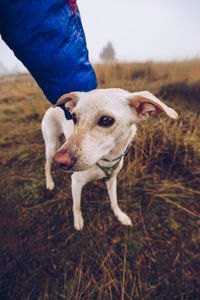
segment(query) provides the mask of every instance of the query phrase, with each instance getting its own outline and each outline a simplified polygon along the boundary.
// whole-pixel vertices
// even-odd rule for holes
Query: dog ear
[[[137,113],[139,120],[145,120],[150,117],[153,111],[158,112],[156,113],[165,112],[167,116],[173,119],[177,119],[178,115],[175,110],[174,110],[166,105],[156,97],[154,95],[147,91],[143,91],[141,92],[137,92],[133,93],[131,98],[127,99],[129,100],[129,104]]]
[[[78,101],[78,95],[77,97],[76,93],[67,93],[63,95],[58,99],[58,100],[55,105],[52,106],[55,107],[56,107],[62,104],[64,104],[66,108],[67,109],[69,110],[74,108],[76,105]]]

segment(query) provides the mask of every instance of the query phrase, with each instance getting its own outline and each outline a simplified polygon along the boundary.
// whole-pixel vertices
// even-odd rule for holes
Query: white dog
[[[159,113],[163,111],[171,118],[175,119],[179,117],[173,109],[168,107],[148,91],[130,93],[130,92],[120,89],[97,89],[89,92],[76,92],[63,95],[58,101],[55,106],[62,104],[72,115],[72,120],[67,120],[63,111],[60,107],[50,108],[46,112],[42,121],[42,131],[46,147],[46,162],[45,167],[46,183],[47,189],[51,190],[55,187],[51,174],[51,168],[52,160],[63,170],[73,172],[72,177],[72,187],[74,226],[78,231],[83,228],[83,219],[80,207],[82,188],[86,183],[95,179],[105,178],[107,188],[111,203],[111,207],[118,220],[124,225],[133,225],[130,219],[119,207],[117,201],[116,184],[117,186],[117,175],[122,167],[124,156],[136,132],[136,123],[142,120],[146,120],[151,114],[154,111]],[[64,144],[58,149],[58,138],[63,133],[66,139]]]

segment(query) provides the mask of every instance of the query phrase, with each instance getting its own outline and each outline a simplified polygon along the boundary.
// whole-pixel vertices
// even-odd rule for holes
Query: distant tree
[[[2,75],[8,73],[8,71],[4,65],[0,62],[0,75]]]
[[[116,57],[115,59],[115,51],[111,42],[107,42],[109,43],[105,46],[100,54],[100,57],[102,61],[106,62],[110,62],[115,61]]]

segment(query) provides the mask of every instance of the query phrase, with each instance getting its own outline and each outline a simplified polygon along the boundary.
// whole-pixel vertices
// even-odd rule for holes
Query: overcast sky
[[[115,50],[118,61],[149,61],[147,60],[162,61],[179,60],[192,58],[200,55],[200,0],[105,0],[77,0],[79,7],[86,36],[91,62],[98,62],[100,53],[103,47],[111,40]],[[14,68],[22,68],[8,50],[2,41],[0,41],[0,60],[10,71]]]

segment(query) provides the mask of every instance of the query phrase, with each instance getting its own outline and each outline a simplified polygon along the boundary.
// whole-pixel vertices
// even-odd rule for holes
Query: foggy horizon
[[[199,14],[200,8],[200,2],[196,0],[186,1],[188,0],[171,0],[167,1],[161,0],[126,0],[123,2],[119,0],[102,1],[94,0],[81,0],[77,1],[79,8],[86,37],[90,60],[93,64],[101,62],[99,55],[102,50],[110,40],[112,44],[116,55],[117,62],[144,62],[149,61],[160,62],[179,61],[200,58],[200,38],[199,40],[200,26]],[[0,69],[5,69],[9,72],[19,71],[23,72],[27,70],[16,58],[13,53],[1,39],[0,41],[0,63],[3,67]]]

